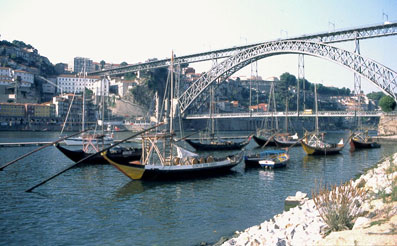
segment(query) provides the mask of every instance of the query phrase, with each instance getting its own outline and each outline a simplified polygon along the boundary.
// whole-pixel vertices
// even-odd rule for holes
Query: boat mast
[[[171,62],[170,73],[171,78],[170,76],[170,112],[169,131],[171,135],[173,131],[173,115],[174,111],[173,102],[173,69],[174,63],[173,65],[174,59],[174,55],[172,50]]]
[[[85,76],[86,72],[85,68],[86,64],[84,59],[83,75],[83,86],[82,103],[82,131],[86,130],[85,129]]]
[[[286,110],[285,115],[286,113],[285,118],[285,131],[288,132],[288,95],[287,93],[286,102]]]
[[[213,103],[214,99],[214,90],[213,86],[211,86],[210,93],[211,100],[210,101],[210,111],[211,127],[211,139],[214,139],[215,134],[214,131],[215,126],[214,121],[213,113],[214,109]]]
[[[315,120],[315,133],[318,134],[318,109],[317,94],[316,84],[314,84],[315,100],[315,109],[316,113]]]
[[[274,112],[275,116],[275,123],[276,129],[278,132],[278,123],[277,112],[276,103],[274,89],[274,80],[272,83],[272,89],[271,87],[273,99]]]
[[[102,117],[102,134],[104,134],[104,127],[105,115],[105,111],[104,96],[104,79],[106,78],[103,78],[101,82],[102,82],[101,85],[101,91],[102,95],[101,99],[102,111],[101,113]]]

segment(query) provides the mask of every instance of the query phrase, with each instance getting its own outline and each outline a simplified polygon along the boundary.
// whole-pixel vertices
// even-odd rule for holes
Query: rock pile
[[[397,153],[382,162],[352,183],[355,187],[367,189],[368,198],[363,204],[361,208],[363,216],[356,219],[355,223],[352,230],[332,233],[324,239],[324,233],[327,228],[315,206],[314,201],[306,198],[296,207],[275,216],[270,221],[266,221],[259,225],[251,227],[241,232],[236,232],[236,236],[223,243],[222,246],[248,245],[252,246],[267,245],[275,245],[280,246],[297,245],[301,246],[306,245],[397,245],[397,203],[395,200],[393,191],[397,182]],[[385,202],[384,199],[379,199],[380,196],[386,196],[391,197],[389,202]],[[296,194],[301,197],[301,192]]]
[[[309,200],[306,197],[300,205],[280,214],[276,215],[272,220],[264,222],[258,226],[251,227],[242,232],[235,232],[238,236],[229,240],[223,244],[224,246],[235,245],[280,245],[278,246],[287,245],[313,245],[314,243],[322,238],[322,232],[326,226],[319,215],[314,203],[313,200]],[[302,193],[298,192],[297,193],[296,197],[301,196]]]

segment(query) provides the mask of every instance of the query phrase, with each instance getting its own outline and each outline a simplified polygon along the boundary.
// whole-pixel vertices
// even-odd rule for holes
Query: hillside
[[[19,70],[23,70],[37,75],[41,75],[45,77],[55,75],[55,70],[53,65],[48,58],[40,55],[37,50],[32,46],[21,41],[14,40],[13,42],[9,42],[3,39],[0,43],[0,67],[9,67],[13,69]]]

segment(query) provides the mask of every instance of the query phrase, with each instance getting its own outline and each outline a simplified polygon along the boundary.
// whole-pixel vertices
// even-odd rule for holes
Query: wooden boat
[[[369,137],[367,132],[358,131],[360,132],[354,132],[350,140],[350,146],[351,151],[353,151],[357,149],[364,149],[375,148],[379,148],[382,146],[381,145],[371,139],[371,137]]]
[[[288,152],[285,150],[267,150],[259,153],[254,154],[246,155],[243,157],[246,167],[259,167],[261,166],[260,163],[261,160],[267,160],[274,157]]]
[[[345,145],[344,144],[343,138],[336,144],[330,144],[323,141],[323,137],[319,137],[318,134],[308,134],[301,140],[301,144],[305,152],[309,155],[327,155],[338,154],[343,149]]]
[[[315,108],[316,112],[315,123],[315,132],[313,133],[306,133],[303,139],[300,141],[303,148],[305,152],[309,155],[327,155],[338,154],[344,147],[344,143],[343,138],[336,144],[331,144],[324,142],[324,133],[320,134],[318,128],[319,130],[318,123],[318,115],[317,96],[317,92],[316,85],[314,86],[315,98]]]
[[[120,162],[128,162],[132,161],[139,160],[141,156],[142,150],[141,148],[114,148],[107,154],[114,160]],[[91,152],[87,152],[83,150],[70,150],[61,146],[58,143],[54,146],[63,153],[67,157],[73,161],[77,162],[91,155]],[[86,160],[81,164],[109,164],[109,162],[100,155],[96,155]]]
[[[157,180],[180,179],[204,177],[225,173],[242,161],[242,152],[236,155],[231,155],[221,158],[217,158],[210,156],[200,156],[173,144],[172,134],[164,133],[160,134],[148,135],[142,136],[142,145],[145,146],[142,154],[141,161],[127,162],[117,162],[106,152],[102,154],[105,159],[128,177],[134,180]],[[171,148],[176,147],[177,154],[175,156]]]
[[[275,155],[268,156],[268,157],[264,159],[259,161],[260,166],[263,168],[267,168],[272,169],[277,168],[286,167],[287,163],[288,162],[290,158],[287,152],[283,152]]]
[[[291,135],[288,133],[284,133],[286,134],[277,134],[273,139],[277,147],[285,147],[298,146],[298,141],[299,141],[297,133],[293,134],[295,135]]]
[[[218,141],[216,140],[208,142],[210,143],[206,143],[196,142],[188,139],[184,140],[196,150],[201,151],[213,151],[234,150],[240,150],[246,146],[249,142],[252,136],[252,135],[245,140],[241,142],[225,141]]]
[[[90,141],[94,144],[96,145],[97,144],[109,145],[113,144],[114,140],[113,138],[113,134],[109,135],[110,134],[84,134],[86,135],[76,137],[74,138],[69,138],[64,140],[64,143],[69,146],[84,146],[86,142]]]
[[[242,161],[243,151],[236,155],[231,155],[221,158],[217,158],[210,156],[202,156],[184,149],[176,145],[174,140],[173,127],[174,109],[172,103],[167,108],[170,110],[166,113],[169,130],[168,128],[166,132],[150,133],[142,134],[142,155],[140,161],[128,162],[118,162],[112,159],[110,155],[106,152],[101,153],[103,157],[119,170],[131,179],[136,180],[176,179],[195,178],[202,176],[206,177],[218,174],[225,173]],[[174,54],[171,55],[170,80],[170,102],[173,102],[173,60]],[[238,145],[238,147],[248,144],[249,140]],[[231,144],[224,144],[230,149]],[[219,148],[225,148],[223,145]],[[164,94],[168,94],[166,90]]]
[[[273,141],[274,141],[277,147],[286,147],[297,146],[298,141],[299,139],[297,133],[296,133],[293,135],[291,135],[288,131],[288,97],[286,97],[286,103],[285,122],[285,133],[278,133],[273,137]]]
[[[268,136],[268,137],[263,136],[259,136],[253,135],[253,138],[256,143],[260,146],[264,146],[267,143],[266,147],[267,146],[272,146],[272,147],[276,146],[276,144],[273,137]]]

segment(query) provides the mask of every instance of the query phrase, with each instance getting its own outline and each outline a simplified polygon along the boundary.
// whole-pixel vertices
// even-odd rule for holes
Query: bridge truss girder
[[[397,35],[397,23],[390,23],[388,24],[381,24],[357,28],[353,28],[331,32],[321,33],[290,38],[277,41],[294,40],[303,40],[326,43],[332,43],[348,41],[352,41],[358,39],[365,39],[388,36]],[[206,61],[229,57],[243,50],[257,46],[269,42],[258,43],[245,45],[199,53],[178,57],[174,58],[174,64],[185,64]],[[171,63],[171,58],[129,65],[123,67],[110,69],[101,71],[97,71],[89,73],[90,75],[107,76],[119,76],[131,72],[143,71],[163,67],[169,67]]]
[[[303,54],[323,58],[344,66],[372,82],[383,91],[397,101],[396,93],[397,81],[397,73],[394,71],[372,60],[365,58],[358,54],[322,43],[298,40],[289,40],[285,41],[276,41],[264,43],[254,47],[248,48],[232,56],[213,67],[208,72],[204,74],[185,91],[178,99],[180,111],[183,114],[191,104],[201,96],[201,100],[207,97],[203,93],[211,83],[217,80],[223,81],[242,68],[253,62],[270,56],[286,54]]]

